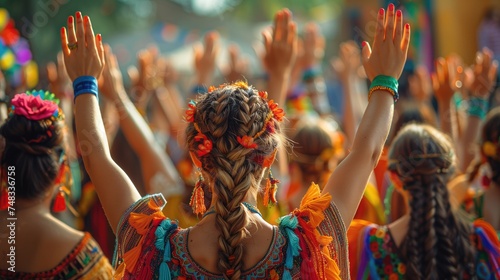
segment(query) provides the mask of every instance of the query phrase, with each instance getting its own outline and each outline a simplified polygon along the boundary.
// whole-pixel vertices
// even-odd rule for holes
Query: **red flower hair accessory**
[[[213,144],[211,140],[209,140],[205,134],[203,134],[196,123],[194,123],[194,126],[198,133],[194,138],[196,142],[200,142],[202,143],[198,145],[198,148],[197,153],[198,157],[202,157],[210,153],[213,147]]]
[[[185,116],[186,121],[190,122],[194,122],[194,120],[196,112],[196,102],[192,100],[188,103],[188,109],[186,111],[186,118]]]
[[[248,149],[254,149],[258,147],[256,143],[254,143],[254,138],[246,135],[242,137],[238,136],[237,135],[237,140],[239,144]]]
[[[39,121],[44,119],[48,119],[54,116],[54,120],[63,118],[63,114],[59,112],[59,108],[58,106],[59,100],[55,98],[54,94],[48,92],[40,91],[35,91],[29,92],[28,92],[15,95],[11,102],[11,114],[23,116],[30,120]]]
[[[269,108],[270,108],[273,113],[273,117],[279,122],[280,122],[283,120],[285,113],[283,109],[281,108],[279,108],[278,104],[273,101],[275,100],[269,100],[268,103]]]

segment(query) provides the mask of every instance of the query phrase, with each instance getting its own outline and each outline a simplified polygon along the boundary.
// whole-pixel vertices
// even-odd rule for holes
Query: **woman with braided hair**
[[[200,170],[200,179],[195,187],[191,201],[194,212],[203,216],[195,226],[183,229],[160,212],[166,202],[161,193],[141,198],[129,179],[110,157],[97,100],[97,80],[105,64],[117,71],[115,58],[104,51],[101,35],[94,36],[89,17],[76,13],[76,29],[73,16],[68,18],[68,30],[61,28],[61,39],[66,67],[75,90],[75,117],[78,137],[86,169],[92,179],[109,221],[117,236],[116,257],[114,261],[117,268],[116,278],[135,279],[349,279],[345,226],[350,224],[371,172],[377,161],[389,130],[397,94],[397,82],[406,59],[410,35],[410,25],[403,26],[403,15],[391,4],[387,11],[380,9],[377,20],[377,29],[372,49],[365,41],[362,50],[365,70],[372,83],[369,102],[349,155],[336,169],[322,190],[314,183],[305,195],[299,208],[281,219],[278,226],[272,226],[261,217],[255,206],[262,177],[267,176],[263,202],[275,203],[276,182],[269,169],[282,142],[279,122],[284,118],[283,110],[263,91],[257,91],[243,81],[209,88],[208,92],[189,103],[185,118],[187,122],[186,140],[193,162]],[[269,74],[277,101],[290,73],[296,47],[296,26],[291,20],[291,13],[286,9],[276,13],[273,34],[264,34],[266,48],[278,54],[290,54],[286,59],[273,59],[273,72]],[[118,106],[129,125],[137,127],[146,125],[120,85],[114,88],[119,92]],[[211,205],[205,210],[203,189],[212,192]],[[357,176],[351,176],[352,170],[357,170]]]
[[[0,183],[0,218],[8,223],[9,227],[2,226],[0,238],[0,250],[2,257],[0,264],[0,279],[109,279],[113,274],[113,269],[97,243],[88,232],[80,232],[61,222],[53,216],[53,212],[60,212],[66,208],[66,197],[70,182],[69,167],[64,145],[65,130],[63,112],[58,106],[58,101],[51,92],[33,91],[15,95],[10,103],[9,117],[0,128],[0,134],[5,143],[1,158]]]
[[[351,277],[358,279],[477,279],[498,279],[500,275],[499,267],[500,255],[500,243],[491,226],[482,220],[472,223],[462,220],[460,216],[452,212],[447,187],[448,180],[454,175],[456,160],[451,142],[445,135],[428,125],[410,124],[403,128],[396,137],[389,153],[389,170],[396,189],[402,192],[408,205],[409,213],[387,226],[380,226],[363,221],[355,220],[348,233],[350,247]]]

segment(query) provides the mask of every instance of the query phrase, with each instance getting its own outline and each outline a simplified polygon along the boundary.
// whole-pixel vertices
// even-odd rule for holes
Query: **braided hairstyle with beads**
[[[432,127],[427,125],[410,124],[403,128],[393,142],[389,155],[390,159],[389,170],[397,174],[403,185],[404,190],[408,191],[410,195],[410,206],[411,212],[408,232],[401,246],[401,252],[406,262],[407,271],[406,275],[407,279],[462,279],[465,274],[471,276],[475,273],[474,262],[475,250],[470,238],[472,231],[472,226],[458,217],[451,209],[447,187],[447,183],[454,172],[455,166],[455,155],[451,143],[447,137]]]
[[[256,90],[242,82],[222,86],[200,97],[196,104],[196,112],[186,130],[188,147],[191,152],[199,152],[199,143],[195,137],[201,132],[212,142],[212,147],[209,153],[198,157],[202,165],[202,171],[208,184],[213,185],[213,194],[218,198],[215,207],[216,225],[220,231],[219,242],[218,269],[226,279],[240,279],[242,274],[244,249],[242,241],[250,235],[246,229],[250,222],[251,216],[241,204],[248,192],[257,192],[264,170],[263,159],[271,157],[277,149],[280,135],[278,122],[274,120],[266,123],[270,127],[265,129],[266,119],[272,111],[265,99],[261,98]],[[264,132],[254,139],[255,148],[246,148],[238,142],[237,137],[246,136],[253,137],[264,129]]]

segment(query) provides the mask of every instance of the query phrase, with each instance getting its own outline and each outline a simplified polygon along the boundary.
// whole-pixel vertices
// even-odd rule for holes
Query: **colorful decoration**
[[[15,22],[10,18],[6,9],[0,8],[0,68],[4,73],[9,84],[15,88],[24,84],[27,88],[34,88],[38,83],[38,68],[36,64],[32,59],[32,55],[28,41],[24,38],[20,37],[20,33],[15,27]]]
[[[11,102],[12,105],[11,110],[11,114],[20,115],[25,117],[28,119],[37,121],[49,118],[52,116],[56,119],[61,119],[63,115],[60,111],[58,105],[59,101],[54,94],[47,91],[43,91],[35,91],[23,93],[15,95]]]

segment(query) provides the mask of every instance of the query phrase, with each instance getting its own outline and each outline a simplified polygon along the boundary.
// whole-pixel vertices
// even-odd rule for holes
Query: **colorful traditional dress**
[[[86,233],[82,239],[65,259],[60,262],[55,268],[47,271],[35,273],[13,272],[6,270],[0,270],[0,279],[10,279],[14,280],[29,279],[55,279],[65,279],[69,280],[73,279],[90,280],[101,280],[112,279],[113,273],[114,272],[108,260],[103,254],[99,246],[89,233]]]
[[[262,260],[250,269],[243,272],[244,279],[349,279],[346,233],[340,214],[328,195],[321,195],[318,185],[312,185],[305,196],[300,207],[288,215],[281,218],[278,226],[274,227],[273,239],[267,253]],[[157,194],[144,197],[129,208],[124,215],[117,228],[117,245],[113,262],[117,270],[115,277],[121,279],[223,279],[222,275],[210,273],[197,264],[190,256],[187,245],[190,228],[183,229],[179,227],[177,223],[165,217],[161,210],[166,202],[161,194]]]
[[[387,226],[381,226],[361,220],[354,220],[348,232],[350,263],[351,278],[356,279],[388,279],[392,280],[401,279],[405,279],[406,267],[389,229]],[[494,231],[490,225],[481,220],[474,221],[474,231],[472,239],[477,250],[477,260],[476,265],[477,279],[500,279],[500,243]]]

